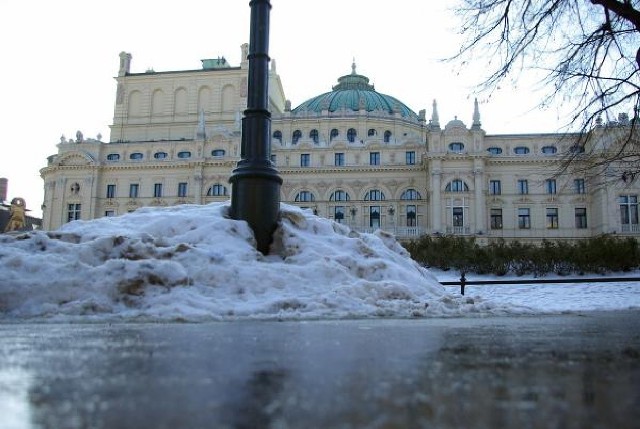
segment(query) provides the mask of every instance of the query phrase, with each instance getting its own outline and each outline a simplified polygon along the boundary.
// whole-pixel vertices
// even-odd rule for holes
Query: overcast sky
[[[132,54],[132,72],[198,69],[201,59],[225,56],[234,67],[240,63],[240,45],[249,41],[249,0],[183,0],[179,2],[137,1],[36,0],[0,2],[0,38],[3,42],[0,76],[3,86],[1,108],[3,148],[0,158],[0,177],[9,178],[8,199],[19,196],[25,198],[34,215],[39,216],[43,195],[43,183],[38,171],[46,165],[46,157],[56,153],[60,137],[75,138],[76,130],[81,130],[86,138],[95,138],[99,132],[108,142],[115,98],[115,83],[121,50]],[[294,107],[314,96],[330,90],[339,76],[350,73],[352,60],[356,60],[358,73],[368,76],[378,91],[398,98],[415,111],[426,109],[430,118],[432,100],[437,98],[441,124],[457,116],[470,126],[474,96],[479,98],[483,128],[490,134],[558,131],[564,124],[557,108],[535,109],[538,99],[526,84],[501,89],[490,98],[473,88],[489,65],[483,60],[459,73],[456,66],[438,61],[457,52],[461,40],[457,32],[459,22],[449,9],[456,2],[427,2],[423,0],[397,0],[390,2],[363,0],[272,0],[269,55],[276,61],[286,95]]]

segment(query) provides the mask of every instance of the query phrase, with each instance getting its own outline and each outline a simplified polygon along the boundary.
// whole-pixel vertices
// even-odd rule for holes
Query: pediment
[[[66,154],[60,157],[57,163],[60,166],[88,166],[93,164],[94,160],[92,156],[86,153],[81,153],[75,152],[77,153],[72,153]]]

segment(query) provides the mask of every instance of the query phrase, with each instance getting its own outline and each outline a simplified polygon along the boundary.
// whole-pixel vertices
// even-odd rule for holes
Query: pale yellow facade
[[[271,159],[283,179],[281,201],[313,209],[318,215],[328,217],[364,232],[382,228],[405,240],[425,234],[448,234],[474,236],[481,242],[498,238],[526,240],[587,238],[605,233],[635,236],[638,232],[638,185],[613,169],[607,177],[588,177],[569,173],[557,175],[560,160],[574,145],[572,138],[558,134],[490,135],[482,129],[478,105],[469,106],[470,126],[456,118],[441,125],[434,100],[428,120],[424,109],[417,114],[393,98],[376,92],[365,77],[357,74],[354,64],[351,73],[340,78],[332,92],[291,109],[273,61],[269,81],[269,104],[272,115]],[[71,220],[119,215],[146,206],[167,206],[189,203],[202,204],[229,199],[231,194],[228,180],[239,159],[242,114],[247,100],[248,45],[242,45],[242,64],[231,67],[224,58],[204,60],[202,70],[130,73],[131,54],[121,53],[114,116],[108,143],[77,134],[75,139],[62,139],[41,173],[44,180],[43,229],[54,229]],[[612,143],[606,127],[601,129],[596,140],[605,148]],[[339,95],[361,97],[334,108]],[[386,106],[373,105],[381,100]]]

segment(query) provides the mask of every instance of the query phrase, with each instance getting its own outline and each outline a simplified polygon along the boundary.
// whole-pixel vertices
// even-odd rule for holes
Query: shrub
[[[539,246],[512,241],[507,244],[502,239],[485,246],[475,244],[474,239],[456,236],[425,236],[407,243],[406,247],[413,259],[424,265],[444,270],[453,269],[480,274],[492,274],[500,276],[512,272],[519,276],[526,275],[543,276],[549,273],[564,275],[572,273],[582,274],[587,272],[602,274],[613,271],[628,271],[640,267],[640,252],[637,241],[633,238],[621,239],[605,235],[571,244],[567,242],[543,240]]]

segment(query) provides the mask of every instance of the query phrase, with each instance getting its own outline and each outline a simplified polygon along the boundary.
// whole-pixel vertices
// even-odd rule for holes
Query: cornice
[[[282,174],[307,174],[311,173],[316,174],[352,173],[374,173],[389,172],[408,171],[406,172],[426,171],[426,168],[419,164],[414,165],[380,166],[373,167],[369,166],[354,166],[332,167],[290,167],[284,168],[276,166],[277,170]]]

